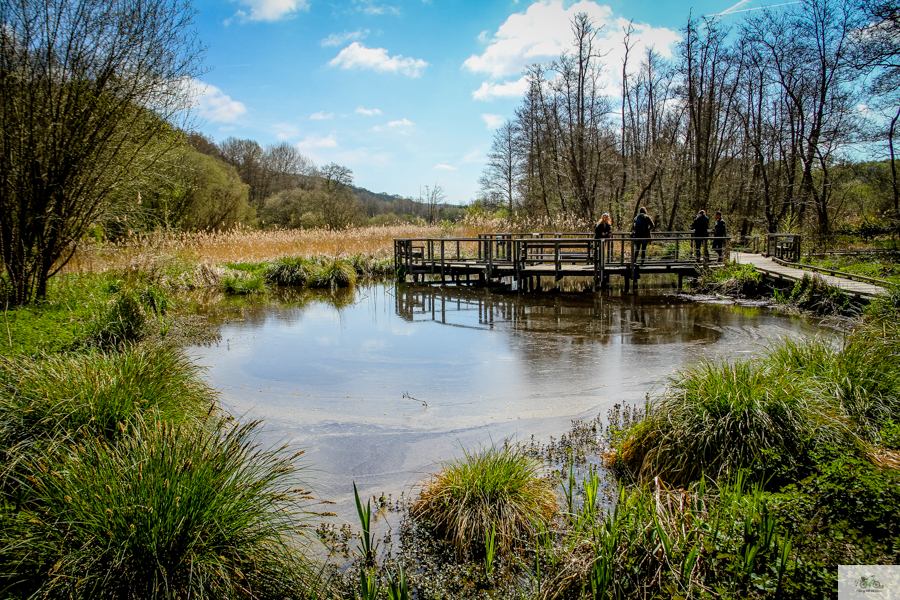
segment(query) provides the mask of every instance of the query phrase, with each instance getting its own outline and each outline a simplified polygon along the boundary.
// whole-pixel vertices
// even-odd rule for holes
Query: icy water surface
[[[499,442],[506,438],[546,440],[568,431],[571,419],[590,419],[620,403],[642,403],[675,369],[702,358],[746,358],[781,336],[813,335],[820,330],[815,321],[773,314],[770,309],[699,302],[642,289],[639,296],[613,294],[522,294],[421,286],[369,285],[337,296],[337,306],[325,296],[302,295],[302,300],[245,309],[242,319],[223,322],[221,344],[189,350],[222,395],[222,404],[241,419],[264,419],[265,442],[287,441],[307,450],[319,496],[345,502],[351,496],[353,480],[364,494],[406,491],[441,461],[460,455],[461,449]]]

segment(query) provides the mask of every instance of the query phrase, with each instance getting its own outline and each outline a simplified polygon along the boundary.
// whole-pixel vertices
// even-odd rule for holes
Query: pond
[[[406,492],[442,461],[461,455],[461,449],[502,442],[505,438],[546,441],[567,432],[573,419],[591,419],[620,403],[640,404],[676,369],[701,358],[745,358],[780,337],[815,335],[821,328],[814,320],[774,313],[770,309],[721,301],[696,302],[667,290],[642,289],[639,295],[568,293],[515,294],[478,289],[382,284],[371,284],[335,294],[280,290],[281,299],[242,308],[242,316],[220,321],[221,343],[189,350],[221,395],[222,405],[241,419],[264,419],[264,442],[284,441],[305,449],[318,496],[339,502],[337,513],[349,519],[354,513],[351,484],[355,481],[362,495]]]

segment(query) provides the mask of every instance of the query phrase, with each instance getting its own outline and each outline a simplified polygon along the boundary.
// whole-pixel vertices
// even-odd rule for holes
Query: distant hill
[[[428,214],[428,206],[424,203],[394,194],[372,192],[364,188],[354,186],[350,186],[352,192],[360,202],[365,210],[366,216],[370,218],[382,214],[393,214],[398,216],[409,215],[416,217],[427,218]],[[441,204],[441,219],[457,219],[465,207],[455,205]]]

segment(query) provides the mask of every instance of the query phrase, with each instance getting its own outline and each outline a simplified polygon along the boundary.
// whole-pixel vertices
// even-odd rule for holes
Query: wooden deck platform
[[[870,282],[854,280],[825,272],[816,272],[790,266],[782,261],[777,261],[772,257],[768,257],[757,254],[742,252],[733,252],[732,259],[739,263],[752,265],[759,271],[771,277],[793,281],[801,280],[806,275],[815,275],[822,278],[827,284],[841,289],[852,296],[869,299],[873,297],[886,292],[884,287]]]

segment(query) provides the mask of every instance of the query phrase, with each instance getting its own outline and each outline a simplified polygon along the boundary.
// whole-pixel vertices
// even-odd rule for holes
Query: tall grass
[[[74,443],[89,437],[111,442],[141,419],[159,419],[177,423],[193,421],[208,413],[215,401],[215,394],[198,376],[199,368],[178,351],[165,346],[145,345],[128,347],[122,352],[55,355],[39,358],[0,358],[0,449],[7,468],[36,444],[62,440]]]
[[[536,532],[540,524],[547,523],[558,510],[557,496],[551,483],[542,476],[542,465],[530,457],[520,448],[491,446],[473,453],[465,452],[463,458],[448,462],[425,484],[417,501],[410,511],[411,517],[432,523],[437,534],[452,541],[459,554],[483,551],[486,540],[492,539],[499,553],[507,553]]]
[[[630,429],[620,442],[618,461],[645,481],[658,477],[671,484],[684,485],[706,476],[716,478],[733,474],[742,469],[788,468],[798,459],[813,448],[835,445],[844,447],[859,444],[860,440],[852,432],[848,417],[821,382],[813,377],[799,377],[796,372],[773,365],[778,358],[731,363],[705,361],[682,370],[672,376],[664,393],[648,402],[645,418]]]
[[[28,491],[22,497],[18,517],[0,532],[0,580],[7,592],[26,597],[69,598],[306,598],[315,580],[314,571],[305,556],[301,526],[308,520],[302,499],[308,495],[296,478],[294,458],[283,449],[260,449],[253,437],[256,424],[231,428],[179,426],[147,421],[133,427],[112,446],[102,439],[82,439],[76,444],[54,447],[33,456],[24,465],[27,471],[18,483]]]

